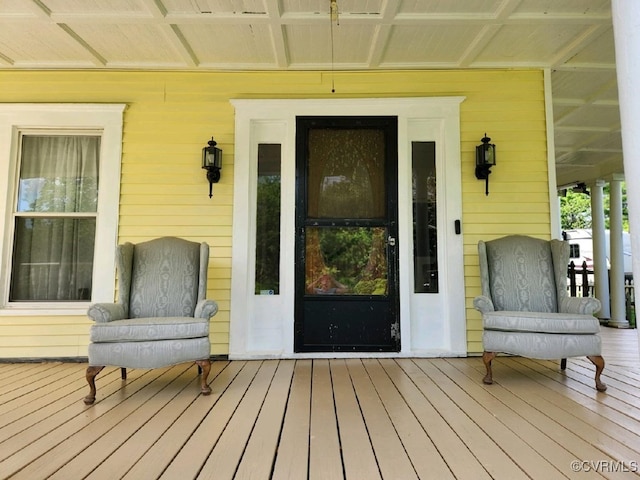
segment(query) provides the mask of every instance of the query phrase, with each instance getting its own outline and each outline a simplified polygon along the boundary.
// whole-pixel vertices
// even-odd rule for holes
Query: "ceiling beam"
[[[280,68],[287,68],[290,64],[290,55],[287,46],[286,34],[285,27],[282,22],[282,17],[281,4],[279,0],[265,0],[269,20],[271,40],[275,63]]]
[[[392,33],[392,23],[399,9],[400,5],[399,0],[385,0],[382,5],[382,21],[376,26],[371,47],[369,51],[368,60],[369,68],[378,68],[382,62],[386,48]]]

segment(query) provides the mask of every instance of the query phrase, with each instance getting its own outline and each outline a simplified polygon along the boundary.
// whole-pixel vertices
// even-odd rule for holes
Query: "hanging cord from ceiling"
[[[339,24],[339,16],[338,9],[337,0],[330,0],[330,24],[331,28],[330,32],[331,42],[331,61],[332,93],[335,93],[334,63],[335,48],[334,45],[334,21],[337,27]]]

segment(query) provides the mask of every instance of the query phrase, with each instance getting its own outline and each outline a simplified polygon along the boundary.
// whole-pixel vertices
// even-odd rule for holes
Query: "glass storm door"
[[[296,210],[295,329],[294,348],[296,352],[400,351],[397,241],[397,117],[298,117],[296,129]]]

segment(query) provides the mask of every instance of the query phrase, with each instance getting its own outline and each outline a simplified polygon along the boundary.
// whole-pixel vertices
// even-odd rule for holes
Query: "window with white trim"
[[[31,312],[44,309],[66,313],[85,310],[90,301],[112,301],[115,275],[115,247],[117,236],[117,224],[123,105],[40,105],[0,105],[0,178],[0,192],[5,186],[7,194],[2,205],[1,242],[2,260],[0,313]]]

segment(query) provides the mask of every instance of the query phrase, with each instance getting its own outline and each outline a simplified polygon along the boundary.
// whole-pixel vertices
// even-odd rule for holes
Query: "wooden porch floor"
[[[154,370],[132,370],[124,386],[116,368],[105,369],[98,377],[98,395],[95,405],[86,407],[82,400],[88,389],[83,375],[86,365],[74,363],[0,364],[0,478],[29,479],[195,479],[357,479],[479,479],[638,478],[640,467],[640,369],[636,330],[604,329],[605,381],[610,389],[599,394],[593,386],[593,366],[585,359],[570,359],[565,373],[560,372],[556,362],[500,357],[494,363],[495,385],[482,385],[483,366],[480,358],[450,359],[390,359],[227,361],[214,362],[210,378],[213,394],[200,397],[195,367],[189,365]]]

